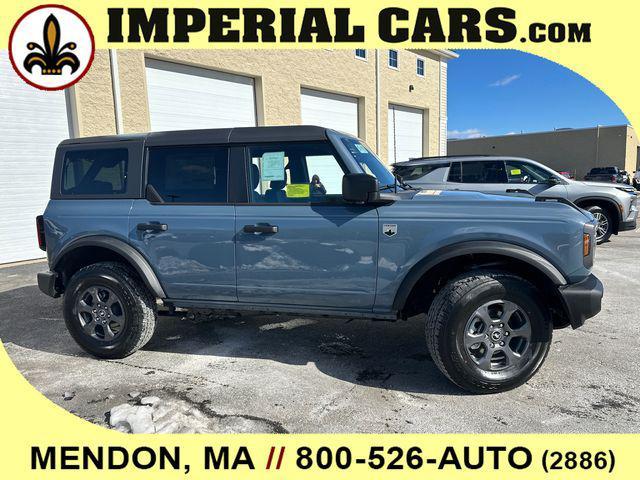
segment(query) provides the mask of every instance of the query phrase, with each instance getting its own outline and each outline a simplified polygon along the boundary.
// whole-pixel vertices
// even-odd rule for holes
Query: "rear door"
[[[235,252],[234,242],[235,222],[234,207],[230,200],[229,178],[232,150],[225,146],[206,145],[184,146],[150,146],[147,155],[147,184],[153,187],[159,196],[158,200],[139,199],[134,201],[130,215],[129,228],[130,242],[145,255],[156,272],[168,296],[173,299],[236,301]]]
[[[372,309],[375,293],[378,246],[378,214],[375,208],[347,204],[342,200],[341,187],[345,170],[330,144],[326,142],[287,142],[247,146],[247,157],[250,185],[249,204],[237,205],[236,248],[238,297],[240,302],[314,306],[322,308]]]
[[[505,163],[501,160],[483,160],[481,161],[453,161],[449,170],[446,184],[448,189],[455,190],[460,190],[477,191],[487,193],[504,193],[508,187],[508,180],[505,168]]]

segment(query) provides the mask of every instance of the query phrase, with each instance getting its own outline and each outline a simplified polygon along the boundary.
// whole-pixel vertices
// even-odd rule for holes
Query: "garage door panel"
[[[411,158],[419,157],[423,155],[423,142],[424,116],[422,110],[413,108],[395,105],[390,105],[388,112],[388,158],[390,163],[405,161]]]
[[[358,99],[354,97],[306,89],[301,89],[301,119],[303,124],[308,125],[316,125],[341,131],[358,137]]]
[[[44,253],[38,248],[35,230],[35,217],[43,213],[49,198],[51,177],[56,147],[64,139],[69,137],[69,131],[65,93],[60,91],[52,92],[42,91],[25,84],[12,69],[6,51],[0,51],[0,151],[0,263],[11,262],[44,257]]]
[[[167,130],[256,126],[254,82],[252,78],[204,69],[148,59],[146,63],[146,72],[151,128],[156,131]]]

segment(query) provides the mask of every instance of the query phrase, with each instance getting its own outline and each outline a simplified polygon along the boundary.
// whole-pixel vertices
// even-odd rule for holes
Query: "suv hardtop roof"
[[[343,136],[353,137],[352,135],[319,126],[299,125],[287,126],[237,127],[234,128],[183,130],[100,136],[75,138],[64,140],[59,144],[62,146],[67,145],[101,143],[125,141],[140,141],[149,146],[159,145],[231,143],[294,141],[319,141],[328,139],[327,132],[331,131]]]
[[[393,166],[416,166],[436,163],[448,163],[454,161],[459,161],[463,162],[470,161],[495,160],[514,160],[535,161],[531,159],[522,157],[499,155],[457,155],[453,156],[444,156],[424,157],[414,158],[407,161],[394,163]]]

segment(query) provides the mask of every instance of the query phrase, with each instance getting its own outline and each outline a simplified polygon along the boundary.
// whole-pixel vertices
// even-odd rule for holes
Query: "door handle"
[[[246,233],[271,234],[274,234],[278,232],[278,227],[273,225],[263,224],[259,224],[255,225],[245,225],[242,230]]]
[[[168,230],[168,225],[163,223],[155,222],[151,222],[147,223],[141,223],[137,224],[137,231],[144,231],[163,232]]]

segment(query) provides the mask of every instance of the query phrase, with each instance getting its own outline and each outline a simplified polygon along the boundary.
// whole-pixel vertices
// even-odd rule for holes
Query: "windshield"
[[[363,172],[375,176],[378,180],[381,186],[392,185],[395,183],[395,179],[393,175],[377,157],[370,151],[366,145],[354,138],[346,137],[342,137],[341,140],[349,152],[361,168]]]

